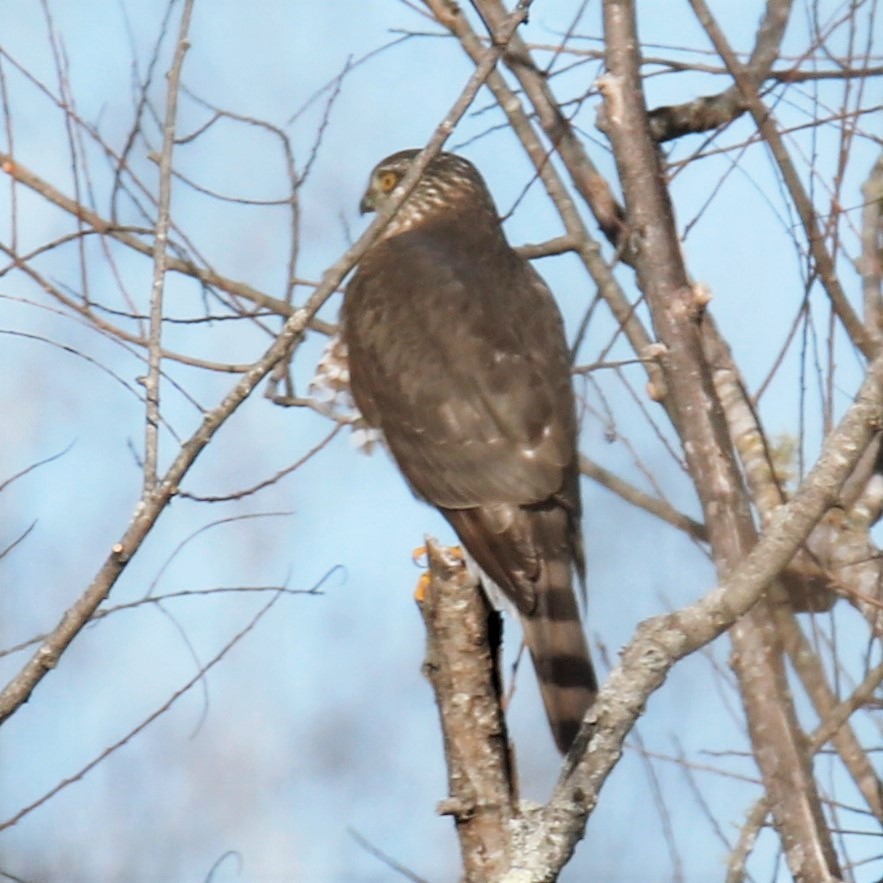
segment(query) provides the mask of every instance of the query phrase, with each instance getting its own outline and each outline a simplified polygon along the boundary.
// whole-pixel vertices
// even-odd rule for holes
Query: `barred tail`
[[[573,742],[585,713],[594,700],[598,690],[596,676],[592,665],[575,595],[568,574],[566,583],[555,586],[547,586],[538,592],[537,608],[531,615],[521,615],[525,639],[533,661],[548,719],[557,747],[562,753],[566,753]]]

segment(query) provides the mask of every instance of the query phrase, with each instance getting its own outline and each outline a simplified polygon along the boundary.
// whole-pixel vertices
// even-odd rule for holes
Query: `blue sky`
[[[434,815],[447,787],[431,694],[420,673],[424,634],[410,593],[419,572],[408,556],[426,533],[452,540],[437,514],[413,499],[382,451],[366,457],[344,431],[301,469],[259,494],[215,507],[177,499],[116,586],[110,604],[126,604],[151,594],[229,586],[313,587],[331,571],[320,596],[284,596],[205,679],[135,739],[0,837],[0,868],[29,880],[198,881],[228,852],[212,880],[380,881],[390,872],[352,839],[351,828],[429,881],[454,879],[459,863],[450,822]],[[0,494],[0,547],[37,521],[33,534],[0,564],[0,639],[8,646],[47,629],[82,591],[130,518],[140,490],[140,472],[130,450],[142,446],[143,409],[134,392],[144,367],[134,355],[77,322],[34,305],[50,305],[22,275],[0,277],[0,326],[46,339],[2,336],[0,413],[7,415],[0,455],[0,480],[71,445],[66,455],[26,476]],[[270,597],[240,592],[183,599],[122,611],[87,629],[0,735],[0,814],[4,819],[88,763],[160,706],[233,636]],[[406,31],[436,30],[405,4],[388,1],[215,3],[197,4],[183,80],[200,100],[285,127],[302,170],[324,111],[323,97],[287,122],[347,65]],[[363,228],[357,205],[371,166],[388,152],[423,143],[459,93],[472,69],[452,39],[412,37],[364,63],[345,78],[301,198],[300,279],[316,280]],[[691,273],[712,287],[714,312],[753,387],[763,378],[803,297],[775,180],[762,149],[754,149],[727,179],[684,243]],[[641,620],[711,589],[714,571],[694,544],[592,484],[583,484],[589,564],[589,630],[599,658],[613,659]],[[79,114],[119,148],[132,124],[132,56],[145,71],[164,4],[52,4]],[[566,879],[666,881],[674,874],[644,762],[630,750],[613,775]],[[282,298],[291,228],[285,208],[222,204],[179,184],[173,196],[174,219],[217,271]],[[278,408],[255,394],[216,438],[187,478],[184,489],[199,494],[229,493],[260,481],[300,458],[330,431],[328,421],[312,413]],[[704,653],[679,665],[638,726],[648,750],[664,754],[746,750],[742,725]],[[584,451],[647,489],[624,437],[678,506],[697,515],[690,487],[614,376],[602,373],[587,394],[592,411],[583,428]],[[262,201],[286,196],[284,165],[275,140],[256,127],[226,121],[175,152],[177,168],[207,189]],[[18,159],[66,193],[74,192],[62,115],[6,64]],[[660,761],[654,766],[684,863],[684,880],[718,879],[726,852],[701,815],[678,767]],[[509,212],[530,175],[514,136],[486,131],[501,120],[494,110],[468,116],[451,138],[484,172],[502,212]],[[558,762],[530,676],[521,678],[511,717],[525,797],[544,800],[555,779]],[[170,326],[167,345],[208,358],[245,362],[259,357],[270,337],[239,322]],[[55,77],[40,7],[0,0],[3,49],[54,89]],[[150,262],[117,249],[115,271],[90,241],[89,284],[96,300],[123,309],[119,280],[142,307],[149,294]],[[672,186],[682,227],[699,212],[732,160],[725,154],[691,165]],[[573,333],[594,289],[571,257],[540,261]],[[687,11],[648,1],[640,5],[644,41],[706,47]],[[534,185],[506,225],[512,243],[541,241],[562,231]],[[73,229],[70,219],[19,190],[22,251]],[[762,404],[770,432],[795,432],[797,359],[788,361]],[[732,838],[758,791],[733,777],[705,781]],[[536,3],[525,38],[552,44],[573,18],[573,3]],[[209,408],[232,386],[232,378],[173,365],[169,373]],[[648,82],[652,104],[720,89],[720,78],[674,76]],[[738,49],[749,46],[761,4],[719,4],[721,23]],[[201,315],[201,292],[192,281],[171,277],[165,297],[169,316]],[[163,407],[176,433],[193,431],[199,411],[167,384]],[[82,283],[74,247],[46,257],[44,272],[78,291]],[[578,118],[602,171],[612,172],[609,154],[593,123],[597,97],[590,97]],[[585,92],[600,69],[592,62],[551,81],[563,96]],[[99,150],[88,148],[97,209],[107,213],[109,178]],[[325,343],[315,335],[299,350],[293,371],[303,388]],[[579,359],[587,363],[605,346],[613,328],[601,309]],[[837,407],[846,407],[858,377],[855,360],[842,348]],[[858,146],[847,189],[853,206],[874,152]],[[198,103],[182,99],[179,132],[194,132],[209,116]],[[132,165],[149,185],[156,173],[139,142]],[[0,241],[9,238],[9,189],[0,187]],[[751,763],[735,752],[714,763],[753,776]],[[579,33],[599,35],[598,4],[590,3]],[[597,416],[611,402],[618,441]],[[13,674],[25,658],[0,658],[3,676]],[[120,210],[127,223],[145,223],[123,199]],[[160,107],[165,79],[158,73],[150,95]],[[176,448],[166,433],[160,459],[167,466]],[[724,667],[728,647],[719,640],[709,652]],[[818,439],[817,404],[810,400],[810,435]],[[788,45],[803,45],[799,14]],[[763,834],[759,853],[765,862],[773,843]],[[335,297],[322,314],[333,320],[340,299]],[[92,362],[51,345],[70,345]],[[168,40],[157,69],[168,67]]]

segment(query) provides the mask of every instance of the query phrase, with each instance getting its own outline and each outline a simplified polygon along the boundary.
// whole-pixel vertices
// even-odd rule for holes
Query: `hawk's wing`
[[[436,228],[430,236],[417,230],[382,241],[368,255],[348,288],[344,317],[354,399],[368,422],[381,428],[396,459],[415,491],[433,504],[450,510],[505,503],[523,505],[540,502],[562,491],[565,472],[574,460],[575,430],[568,357],[560,317],[548,289],[532,268],[508,248],[482,252],[480,246],[463,249],[463,238],[445,237]]]

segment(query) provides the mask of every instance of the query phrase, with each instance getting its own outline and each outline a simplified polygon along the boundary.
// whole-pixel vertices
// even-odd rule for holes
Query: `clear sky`
[[[451,823],[434,812],[447,790],[435,709],[422,674],[423,627],[410,594],[419,572],[409,555],[427,533],[452,540],[437,514],[413,499],[382,450],[366,457],[342,431],[318,456],[261,493],[217,506],[177,499],[112,593],[112,606],[167,592],[243,586],[311,588],[329,574],[318,596],[283,596],[196,688],[125,746],[0,837],[0,868],[29,881],[201,881],[225,881],[382,881],[391,872],[352,837],[351,829],[429,881],[454,880],[459,861]],[[0,549],[37,521],[29,537],[0,563],[0,643],[8,647],[51,627],[87,584],[128,522],[140,491],[143,409],[135,394],[144,366],[135,355],[78,322],[33,305],[54,305],[19,273],[0,277],[0,482],[33,462],[71,449],[0,493]],[[187,598],[121,611],[89,628],[0,734],[0,817],[7,818],[97,757],[162,705],[229,641],[271,596],[236,593]],[[285,128],[301,172],[314,146],[332,82],[345,66],[408,32],[438,31],[406,4],[392,0],[204,2],[197,3],[185,67],[179,133],[196,132],[212,115],[201,102]],[[472,68],[451,38],[417,35],[366,60],[343,80],[300,197],[299,279],[316,280],[362,230],[357,204],[372,165],[394,149],[422,145],[458,95]],[[707,159],[688,168],[673,185],[682,229],[702,212],[684,245],[690,269],[714,291],[713,310],[754,388],[765,376],[803,297],[781,199],[762,150],[757,149],[715,190],[733,155]],[[585,482],[590,633],[598,660],[613,660],[640,620],[698,597],[715,583],[711,566],[692,542]],[[133,120],[133,63],[143,77],[160,27],[164,3],[50,2],[78,114],[120,150]],[[630,749],[612,777],[565,880],[668,882],[676,875],[645,762]],[[286,208],[222,203],[177,181],[173,199],[174,221],[216,271],[283,298],[291,229]],[[225,494],[253,485],[300,459],[333,428],[318,414],[276,407],[256,394],[218,435],[182,488],[194,494]],[[705,653],[680,664],[637,728],[648,750],[664,754],[746,750],[742,724]],[[288,193],[279,141],[259,127],[226,120],[176,150],[176,168],[203,189],[255,200],[278,200]],[[698,515],[688,483],[617,380],[608,373],[587,389],[584,451],[649,490],[635,465],[632,448],[678,506]],[[17,159],[66,193],[74,194],[64,117],[4,59]],[[513,208],[530,176],[521,150],[483,93],[448,143],[479,165],[503,213]],[[679,766],[659,761],[653,769],[675,832],[684,881],[720,879],[726,849],[707,824]],[[525,797],[546,799],[559,764],[530,675],[521,677],[511,716]],[[40,5],[0,0],[0,47],[56,92],[53,58]],[[269,344],[269,335],[239,322],[168,326],[167,345],[209,359],[249,362]],[[117,249],[113,267],[90,241],[88,285],[96,301],[125,310],[120,284],[143,310],[149,294],[150,262]],[[708,48],[684,4],[639,3],[645,42]],[[594,290],[572,257],[540,261],[573,335]],[[23,252],[74,229],[70,219],[20,190],[18,234]],[[539,242],[562,232],[534,185],[506,225],[512,243]],[[770,431],[795,433],[797,361],[786,363],[762,404]],[[731,839],[758,792],[736,777],[703,780]],[[550,45],[570,26],[577,3],[536,2],[525,37]],[[720,78],[671,76],[647,82],[652,104],[721,89]],[[748,48],[762,3],[717,3],[722,24],[736,48]],[[169,372],[205,407],[213,406],[234,380],[175,365]],[[201,292],[193,282],[171,278],[165,300],[170,317],[202,316]],[[66,246],[41,264],[50,278],[78,292],[83,286],[75,246]],[[198,422],[199,410],[169,384],[163,402],[171,430],[185,436]],[[601,70],[590,61],[551,80],[561,96],[583,95]],[[110,180],[106,158],[87,147],[96,210],[108,216]],[[612,169],[607,147],[594,125],[594,94],[577,118],[603,171]],[[131,162],[148,186],[155,180],[156,125],[149,124],[152,144],[136,141]],[[316,335],[296,355],[295,376],[303,392],[325,341]],[[601,309],[578,359],[590,363],[612,335]],[[857,376],[852,356],[843,350],[838,407],[848,404]],[[149,97],[161,109],[171,43],[165,40]],[[848,174],[851,205],[874,154],[869,148]],[[0,242],[11,237],[9,188],[0,185]],[[599,36],[598,3],[590,3],[576,33]],[[738,774],[753,775],[752,763],[733,753],[713,762]],[[130,202],[119,200],[125,223],[147,225]],[[0,675],[14,674],[25,655],[0,657]],[[708,652],[724,668],[728,646],[721,640]],[[176,447],[167,431],[160,465],[168,465]],[[788,45],[804,45],[799,15]],[[340,301],[335,297],[322,315],[333,321]],[[735,126],[729,144],[751,131]]]

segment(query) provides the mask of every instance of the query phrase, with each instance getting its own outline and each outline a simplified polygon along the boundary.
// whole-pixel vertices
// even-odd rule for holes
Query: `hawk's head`
[[[413,228],[428,220],[456,216],[465,222],[477,212],[490,212],[497,223],[497,214],[492,198],[481,176],[473,164],[462,157],[449,153],[441,153],[431,161],[418,182],[385,231],[384,236],[391,236]],[[381,209],[406,174],[411,164],[420,151],[416,149],[409,149],[392,154],[376,165],[371,174],[367,189],[360,203],[362,214]]]

